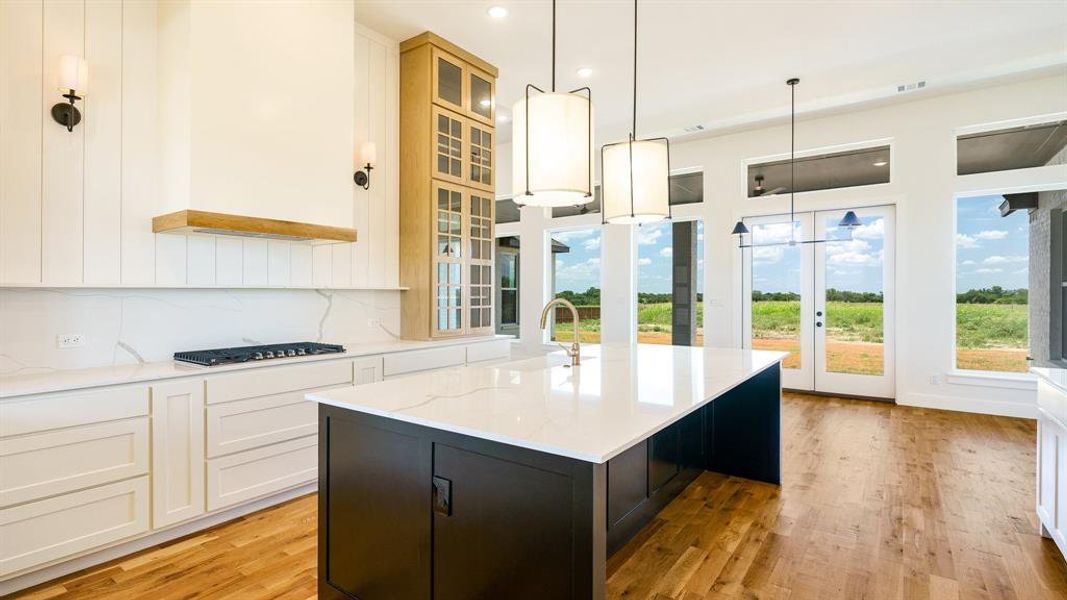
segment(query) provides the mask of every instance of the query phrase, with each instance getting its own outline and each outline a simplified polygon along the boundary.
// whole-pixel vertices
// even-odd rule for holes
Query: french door
[[[893,310],[894,302],[894,213],[891,206],[854,209],[862,224],[854,229],[836,227],[846,210],[796,213],[791,223],[788,214],[744,219],[751,232],[744,241],[755,245],[743,250],[744,308],[744,338],[748,347],[789,352],[783,364],[783,386],[790,389],[883,398],[894,398]]]

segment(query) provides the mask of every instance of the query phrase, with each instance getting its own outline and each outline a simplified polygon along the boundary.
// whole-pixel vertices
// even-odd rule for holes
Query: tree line
[[[590,287],[584,292],[577,292],[569,290],[560,291],[556,293],[556,297],[564,298],[577,306],[596,306],[600,305],[601,290],[595,287]],[[672,293],[658,293],[638,292],[638,304],[651,304],[668,303],[672,302]],[[703,294],[698,292],[697,297],[698,302],[703,300]]]
[[[1027,288],[1007,289],[1000,286],[993,286],[987,288],[973,289],[957,294],[957,303],[964,304],[1027,304],[1028,298],[1028,292]],[[883,294],[879,292],[859,292],[830,288],[826,290],[826,301],[861,303],[883,303]],[[800,301],[800,294],[793,292],[764,292],[756,290],[752,292],[752,301]]]

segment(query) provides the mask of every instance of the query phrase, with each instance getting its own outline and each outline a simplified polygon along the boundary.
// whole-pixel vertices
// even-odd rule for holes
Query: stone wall
[[[1067,208],[1067,190],[1057,190],[1038,193],[1038,209],[1030,213],[1029,264],[1029,320],[1030,354],[1036,366],[1050,365],[1050,334],[1061,330],[1061,315],[1050,310],[1053,303],[1051,293],[1050,270],[1051,210]],[[1047,164],[1052,165],[1067,164],[1067,146]]]

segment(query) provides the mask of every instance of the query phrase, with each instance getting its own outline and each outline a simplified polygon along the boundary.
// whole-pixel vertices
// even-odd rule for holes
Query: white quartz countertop
[[[358,387],[307,394],[307,398],[321,403],[590,462],[603,463],[786,357],[786,353],[754,350],[653,345],[582,345],[582,365],[573,369],[563,352],[486,366],[470,366],[423,373]]]
[[[416,341],[400,340],[370,343],[346,343],[327,340],[326,343],[339,343],[346,347],[346,352],[342,353],[269,360],[207,367],[172,361],[164,361],[81,369],[55,370],[26,374],[9,375],[0,377],[0,398],[109,386],[183,377],[212,375],[225,372],[328,360],[332,360],[424,349],[443,346],[472,344],[500,339],[510,339],[499,335],[441,341]]]

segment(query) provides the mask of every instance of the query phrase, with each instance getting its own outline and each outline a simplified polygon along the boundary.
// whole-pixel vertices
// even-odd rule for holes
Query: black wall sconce
[[[51,116],[58,123],[65,126],[70,133],[81,120],[81,112],[75,107],[75,102],[82,99],[87,90],[88,67],[85,59],[74,55],[63,55],[60,59],[57,87],[68,101],[55,104],[51,109]]]
[[[361,146],[359,156],[359,162],[364,163],[363,168],[355,172],[354,177],[354,182],[365,190],[369,190],[370,184],[370,173],[373,168],[376,161],[376,148],[374,142],[366,142]]]

